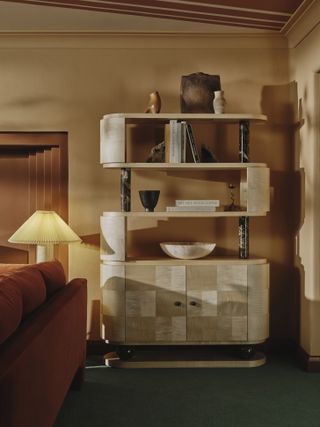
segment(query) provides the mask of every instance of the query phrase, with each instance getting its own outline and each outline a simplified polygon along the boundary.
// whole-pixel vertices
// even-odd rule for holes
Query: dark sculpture
[[[184,76],[182,76],[181,81],[180,100],[182,113],[214,113],[213,103],[214,95],[214,91],[221,90],[220,75],[211,75],[199,72]]]
[[[155,163],[161,163],[165,161],[165,143],[164,141],[154,146],[151,150],[146,162]]]

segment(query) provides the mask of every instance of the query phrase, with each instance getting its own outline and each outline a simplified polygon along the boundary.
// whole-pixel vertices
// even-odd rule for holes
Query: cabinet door
[[[216,341],[217,337],[218,310],[217,301],[217,266],[187,266],[187,340],[195,342],[208,341]]]
[[[174,342],[185,341],[186,337],[186,310],[185,291],[186,287],[185,270],[185,266],[126,266],[126,342],[131,343]]]
[[[269,264],[264,264],[260,265],[252,265],[248,266],[248,341],[264,341],[269,336]]]
[[[125,266],[107,265],[102,264],[100,271],[103,309],[102,310],[102,334],[104,339],[113,342],[124,342],[125,338]]]
[[[187,340],[194,342],[216,342],[247,341],[247,266],[229,265],[223,265],[219,266],[187,266]]]
[[[248,265],[222,265],[217,267],[217,289],[218,293],[217,297],[218,309],[217,341],[223,342],[236,341],[247,341],[248,336],[247,319],[248,308],[247,273]]]

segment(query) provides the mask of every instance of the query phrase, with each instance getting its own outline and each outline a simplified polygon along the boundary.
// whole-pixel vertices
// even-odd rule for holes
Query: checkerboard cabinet
[[[178,344],[185,345],[238,344],[247,350],[250,357],[253,345],[265,341],[268,336],[269,314],[269,265],[266,259],[249,257],[249,217],[266,215],[269,209],[269,170],[264,163],[249,163],[249,130],[251,122],[262,122],[266,120],[266,116],[226,114],[221,115],[207,114],[110,114],[101,119],[101,162],[104,168],[120,169],[121,208],[120,212],[104,212],[101,218],[101,284],[103,305],[102,314],[103,331],[105,340],[122,348],[144,345]],[[131,172],[159,170],[166,173],[184,171],[194,174],[198,171],[238,171],[240,175],[239,211],[191,212],[144,212],[131,210]],[[162,256],[150,258],[146,247],[145,257],[129,258],[127,252],[127,223],[131,218],[149,219],[192,218],[196,222],[204,218],[218,219],[230,216],[239,220],[239,256],[233,257],[212,256],[195,260],[180,260]],[[127,126],[163,126],[171,119],[186,120],[199,125],[211,122],[238,125],[240,162],[236,163],[147,163],[132,161],[127,141]]]

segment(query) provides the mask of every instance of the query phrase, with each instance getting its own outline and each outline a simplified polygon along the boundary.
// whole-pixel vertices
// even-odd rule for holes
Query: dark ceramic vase
[[[160,190],[141,190],[143,191],[139,191],[139,194],[141,202],[146,212],[153,212],[155,207],[157,204],[159,198]]]
[[[200,72],[187,75],[181,77],[180,97],[181,109],[181,113],[213,113],[214,111],[213,106],[214,92],[221,90],[220,75],[211,75]]]

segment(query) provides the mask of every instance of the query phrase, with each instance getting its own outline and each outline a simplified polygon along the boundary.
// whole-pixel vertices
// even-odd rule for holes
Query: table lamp
[[[55,244],[80,242],[82,240],[79,237],[65,222],[55,211],[36,210],[21,227],[7,240],[12,243],[29,244],[33,244],[37,245],[36,250],[36,261],[37,263],[53,259],[53,245]]]

